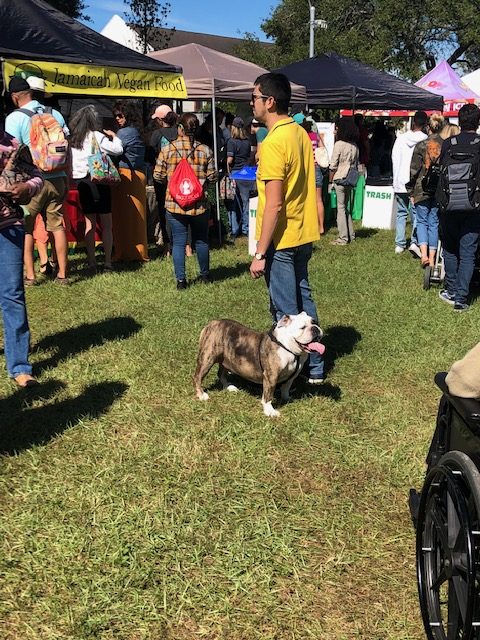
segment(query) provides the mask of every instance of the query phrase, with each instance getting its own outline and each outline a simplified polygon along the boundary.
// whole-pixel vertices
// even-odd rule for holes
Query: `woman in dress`
[[[110,155],[119,156],[123,153],[123,147],[120,140],[113,131],[107,130],[100,131],[100,126],[98,114],[93,105],[87,105],[76,112],[69,122],[69,127],[71,132],[70,141],[72,160],[72,177],[79,194],[80,203],[85,219],[85,242],[86,246],[89,272],[93,276],[97,270],[95,251],[95,235],[97,219],[100,215],[102,230],[102,239],[104,250],[104,271],[108,272],[112,271],[112,248],[113,244],[112,223],[111,191],[109,186],[92,182],[89,174],[88,157],[92,152],[92,146],[96,142],[101,151]]]
[[[158,156],[154,174],[154,180],[167,184],[165,205],[167,219],[172,229],[172,252],[177,289],[187,289],[187,283],[185,265],[185,247],[187,242],[188,228],[191,225],[193,243],[195,247],[200,271],[199,280],[205,283],[210,283],[208,231],[209,206],[205,193],[206,184],[215,182],[217,178],[212,150],[204,144],[194,142],[199,123],[196,115],[192,113],[185,113],[180,118],[178,126],[178,136],[176,140],[163,147]],[[186,159],[203,188],[203,192],[199,199],[187,208],[183,209],[172,196],[169,184],[177,166],[182,158]]]
[[[130,101],[119,101],[114,105],[113,112],[118,128],[117,134],[123,146],[123,153],[120,158],[119,167],[121,182],[112,193],[113,230],[114,246],[114,261],[148,261],[147,225],[146,218],[146,186],[145,143],[143,137],[143,128],[141,114],[137,106]]]

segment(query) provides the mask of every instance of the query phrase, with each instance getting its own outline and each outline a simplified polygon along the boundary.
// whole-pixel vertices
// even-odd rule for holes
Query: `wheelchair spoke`
[[[455,547],[461,528],[460,523],[455,505],[449,492],[447,494],[447,512],[448,534],[448,547],[446,548],[453,550]]]
[[[459,629],[460,615],[457,597],[455,597],[452,583],[450,581],[449,585],[448,602],[448,611],[447,634],[447,640],[457,640],[460,636],[458,635]]]
[[[444,513],[440,514],[440,509],[434,509],[431,515],[432,519],[435,526],[435,532],[439,539],[440,545],[446,554],[449,547],[448,539],[446,534],[447,528],[447,524],[443,517],[442,517]]]
[[[432,583],[431,588],[432,591],[439,591],[440,587],[444,584],[447,579],[446,572],[445,574],[444,568],[442,568],[438,576],[434,582]]]
[[[466,618],[466,614],[468,595],[467,586],[466,582],[462,577],[457,575],[452,577],[453,587],[458,605],[459,610],[461,614],[462,619],[464,622]]]

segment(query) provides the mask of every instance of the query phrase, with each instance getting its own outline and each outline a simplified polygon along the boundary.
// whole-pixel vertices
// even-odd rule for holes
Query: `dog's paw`
[[[227,391],[232,392],[238,392],[239,390],[239,388],[232,384],[229,384],[225,387]]]
[[[197,394],[197,398],[201,401],[205,401],[209,400],[209,394],[204,391],[202,392],[198,392]]]
[[[264,414],[269,417],[278,417],[280,416],[280,412],[273,408],[271,401],[267,403],[263,402],[262,401]]]

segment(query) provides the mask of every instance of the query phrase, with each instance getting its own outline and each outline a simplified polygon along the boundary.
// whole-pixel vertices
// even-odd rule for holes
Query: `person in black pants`
[[[469,309],[468,299],[470,284],[475,266],[476,255],[480,237],[480,214],[476,211],[443,211],[440,217],[440,225],[443,250],[445,273],[445,288],[439,292],[440,299],[453,306],[455,311],[461,312]],[[480,121],[480,110],[475,104],[466,104],[459,110],[459,118],[460,134],[447,139],[443,142],[440,160],[441,164],[452,144],[453,139],[457,145],[471,144],[477,146],[480,161],[480,135],[476,134]]]

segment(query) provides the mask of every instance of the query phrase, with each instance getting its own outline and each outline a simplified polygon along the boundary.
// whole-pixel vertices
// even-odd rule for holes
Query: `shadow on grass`
[[[329,398],[335,401],[339,401],[341,397],[341,389],[337,386],[326,382],[318,386],[308,385],[304,379],[300,376],[294,380],[292,388],[290,392],[291,397],[290,402],[300,399],[305,396],[316,396]],[[250,395],[256,397],[260,400],[262,395],[262,386],[244,379],[234,374],[230,374],[229,381],[241,390],[246,392]],[[224,390],[218,378],[209,387],[205,387],[206,391],[220,391],[225,394],[228,399],[229,390]],[[280,402],[280,385],[276,385],[275,396],[277,404],[284,404]]]
[[[4,399],[0,399],[0,453],[4,455],[13,455],[37,445],[47,444],[53,438],[87,418],[97,418],[109,410],[115,401],[123,396],[128,388],[126,384],[118,382],[105,382],[91,385],[85,388],[82,394],[75,398],[70,398],[39,407],[33,407],[29,406],[33,400],[50,399],[60,390],[66,386],[60,381],[49,381],[32,388],[17,390],[14,394]]]
[[[49,368],[56,366],[60,362],[73,355],[103,344],[108,341],[112,341],[129,338],[140,330],[142,326],[129,316],[111,317],[91,324],[86,323],[70,329],[44,337],[35,345],[34,352],[55,349],[55,354],[40,362],[34,366],[35,373],[39,373]]]
[[[377,234],[378,230],[373,228],[363,227],[355,231],[355,237],[358,238],[368,238],[373,236]]]
[[[325,345],[326,349],[325,354],[325,374],[330,373],[333,369],[337,359],[345,355],[352,353],[356,345],[361,339],[361,335],[353,326],[333,326],[326,329],[322,341]]]
[[[210,270],[210,274],[215,282],[226,280],[238,277],[246,274],[248,271],[250,262],[238,262],[234,265],[230,266],[219,266],[214,268]]]

